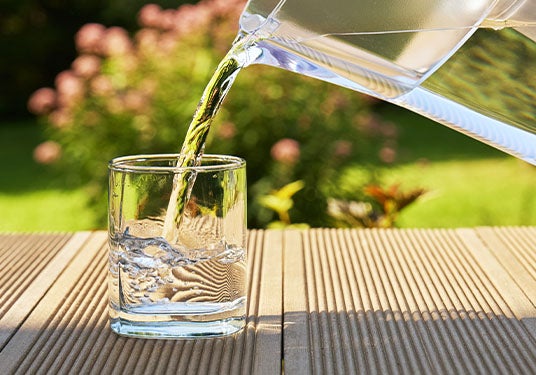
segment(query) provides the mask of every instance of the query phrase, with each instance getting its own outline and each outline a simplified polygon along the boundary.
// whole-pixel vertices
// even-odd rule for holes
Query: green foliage
[[[394,226],[401,211],[419,199],[426,191],[420,188],[402,189],[399,184],[393,183],[383,188],[384,181],[378,174],[359,167],[353,166],[340,173],[335,184],[340,187],[337,191],[333,191],[332,197],[328,201],[327,213],[331,217],[333,225],[337,227],[362,227],[371,228],[375,227],[384,228]]]
[[[305,187],[304,183],[300,180],[290,183],[277,190],[275,190],[266,195],[260,196],[258,199],[260,205],[276,212],[278,216],[279,220],[268,224],[268,228],[306,228],[309,226],[305,223],[291,224],[290,211],[294,205],[293,196]]]
[[[398,185],[392,185],[387,188],[383,188],[377,185],[368,185],[363,190],[364,194],[370,198],[368,201],[347,201],[331,198],[328,203],[328,213],[334,220],[336,226],[353,228],[357,227],[364,228],[389,228],[394,226],[400,212],[415,201],[426,192],[422,189],[416,189],[405,192],[401,191]]]
[[[536,185],[536,168],[461,134],[404,110],[393,108],[394,112],[388,114],[399,122],[399,148],[405,163],[397,162],[396,166],[380,167],[382,184],[386,186],[401,182],[404,191],[420,186],[425,187],[427,192],[418,202],[407,207],[399,215],[396,223],[397,227],[430,227],[453,228],[488,225],[536,225],[536,197],[533,193]],[[96,213],[95,207],[85,207],[87,192],[81,187],[71,190],[66,187],[63,174],[51,172],[50,167],[34,163],[32,159],[32,149],[43,140],[41,133],[42,129],[33,122],[23,123],[3,122],[0,126],[0,158],[11,161],[4,165],[3,178],[0,188],[0,231],[32,231],[105,229],[103,224],[97,225],[94,217]],[[346,169],[334,184],[342,183],[339,190],[346,193],[345,200],[359,200],[354,193],[367,184],[367,172],[356,164]],[[289,213],[294,222],[294,209]]]
[[[73,183],[87,185],[94,202],[94,210],[100,213],[104,224],[107,170],[106,165],[111,158],[127,154],[177,152],[198,100],[215,67],[230,47],[237,30],[237,18],[244,3],[239,0],[205,0],[194,6],[164,11],[155,6],[146,6],[140,14],[142,28],[131,38],[120,28],[105,28],[100,25],[87,25],[76,35],[77,47],[82,54],[73,64],[71,70],[57,76],[55,90],[37,91],[28,104],[36,112],[45,114],[50,139],[54,142],[42,147],[44,162],[56,162],[69,172]],[[369,112],[375,102],[352,91],[270,67],[255,66],[244,69],[239,75],[211,130],[205,152],[233,154],[247,159],[249,191],[249,227],[263,227],[274,221],[274,206],[257,197],[273,195],[273,191],[285,191],[292,181],[303,180],[303,189],[294,190],[287,197],[291,201],[293,221],[324,227],[331,221],[326,211],[328,197],[338,190],[332,183],[345,166],[371,155],[378,155],[374,163],[393,162],[396,157],[397,128]],[[280,222],[290,208],[287,200],[285,209],[275,209]]]

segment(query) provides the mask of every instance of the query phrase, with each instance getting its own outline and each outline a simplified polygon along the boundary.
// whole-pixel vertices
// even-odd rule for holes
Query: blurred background
[[[3,0],[0,18],[0,114],[0,155],[3,167],[0,183],[0,231],[63,231],[106,228],[107,161],[116,156],[138,153],[177,152],[205,85],[236,35],[238,17],[244,5],[244,0],[156,1],[151,4],[138,0],[78,1],[38,0]],[[241,71],[213,126],[205,152],[236,154],[248,161],[248,227],[454,227],[488,225],[536,225],[536,168],[413,113],[342,88],[270,67],[252,66]]]

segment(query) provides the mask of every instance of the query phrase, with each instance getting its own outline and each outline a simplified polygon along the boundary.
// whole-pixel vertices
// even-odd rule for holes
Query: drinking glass
[[[237,332],[244,326],[246,313],[246,180],[245,161],[238,157],[218,155],[204,155],[199,166],[176,168],[178,154],[158,155],[138,155],[121,157],[111,160],[109,167],[109,305],[111,329],[120,335],[150,338],[182,338],[220,336]],[[187,197],[183,210],[173,222],[173,230],[164,232],[164,222],[174,187],[182,182],[188,182]]]

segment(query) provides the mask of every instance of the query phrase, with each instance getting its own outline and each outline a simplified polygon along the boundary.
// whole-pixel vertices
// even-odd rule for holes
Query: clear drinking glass
[[[179,338],[221,336],[239,331],[245,325],[247,276],[246,257],[246,181],[245,160],[236,157],[216,155],[204,155],[200,167],[176,168],[177,154],[160,155],[141,155],[121,157],[111,160],[109,167],[109,291],[110,322],[112,330],[121,335],[150,338]],[[192,183],[190,195],[180,220],[175,226],[172,236],[163,235],[164,222],[174,183],[186,175]]]

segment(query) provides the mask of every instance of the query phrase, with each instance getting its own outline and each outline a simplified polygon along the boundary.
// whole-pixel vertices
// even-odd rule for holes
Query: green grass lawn
[[[390,107],[383,112],[386,118],[399,124],[399,160],[390,168],[380,167],[383,184],[400,184],[403,189],[425,188],[428,192],[412,205],[403,210],[397,221],[398,227],[454,227],[488,225],[536,225],[536,167],[515,158],[464,135],[399,108]]]
[[[426,164],[410,164],[398,167],[386,172],[386,181],[393,183],[401,182],[404,187],[423,187],[428,191],[420,200],[403,210],[397,223],[401,227],[449,227],[491,225],[536,225],[536,196],[534,192],[536,184],[536,169],[512,158],[482,159],[461,161],[449,161]]]
[[[383,109],[385,116],[399,125],[399,157],[397,163],[390,167],[379,167],[385,184],[398,183],[404,188],[425,188],[429,193],[403,211],[396,225],[402,227],[456,227],[486,225],[536,225],[536,198],[534,193],[536,184],[536,168],[447,128],[400,109],[388,107]],[[45,138],[35,123],[22,123],[0,124],[0,156],[4,162],[3,176],[0,180],[0,231],[67,231],[93,229],[97,228],[95,214],[86,208],[86,195],[83,189],[69,187],[63,177],[52,169],[32,162],[32,149]]]
[[[32,158],[33,148],[41,142],[44,138],[39,127],[32,122],[21,122],[12,124],[0,124],[0,156],[4,166],[0,186],[0,231],[69,231],[95,228],[95,218],[91,211],[86,209],[86,196],[82,188],[68,188],[66,183],[61,176],[50,168],[35,163]]]

